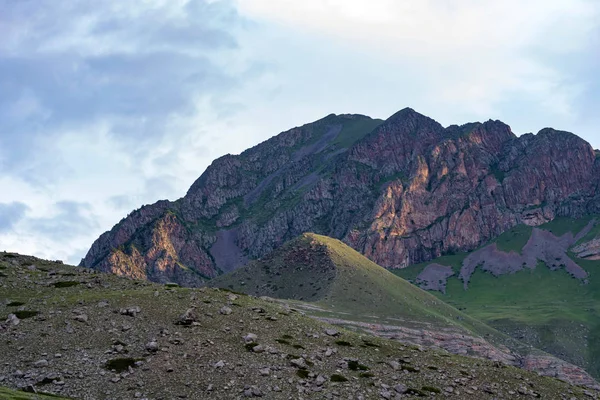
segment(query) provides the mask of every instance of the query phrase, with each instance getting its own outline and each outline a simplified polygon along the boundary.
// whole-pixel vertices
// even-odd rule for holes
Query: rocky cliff
[[[184,197],[174,202],[162,201],[133,212],[95,242],[80,265],[160,282],[173,281],[186,285],[194,285],[266,254],[286,241],[308,231],[338,238],[386,268],[402,268],[413,263],[428,261],[443,254],[474,249],[520,223],[536,226],[560,216],[575,217],[600,211],[600,199],[597,189],[600,179],[600,157],[587,142],[570,133],[548,129],[518,137],[500,120],[445,127],[411,109],[403,109],[383,122],[359,115],[330,115],[323,119],[283,133],[238,155],[227,155],[214,161],[193,185]]]

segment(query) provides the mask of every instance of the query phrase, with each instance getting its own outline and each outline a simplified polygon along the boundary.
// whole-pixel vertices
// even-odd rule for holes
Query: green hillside
[[[438,298],[495,328],[513,337],[587,369],[594,377],[600,377],[600,272],[600,261],[591,261],[580,259],[570,251],[569,256],[589,274],[588,283],[575,279],[562,269],[553,272],[541,261],[534,270],[526,269],[513,274],[496,276],[478,269],[471,278],[468,290],[463,289],[463,283],[457,277],[467,253],[437,258],[435,263],[452,267],[456,275],[448,279],[445,295],[438,292],[433,292]],[[532,227],[519,226],[504,234],[494,241],[500,250],[521,252],[531,235]],[[592,220],[592,216],[578,220],[561,218],[539,227],[559,236],[569,233],[577,234]],[[429,263],[424,263],[393,272],[399,276],[414,281],[418,275]],[[600,235],[600,225],[596,225],[578,244],[592,239]]]
[[[448,329],[486,338],[490,342],[505,345],[517,351],[531,351],[491,328],[379,266],[338,240],[323,236],[307,233],[276,250],[268,256],[234,272],[208,281],[209,285],[260,296],[266,296],[312,303],[316,307],[307,309],[312,315],[376,323],[400,324],[405,327],[426,328],[437,330]]]

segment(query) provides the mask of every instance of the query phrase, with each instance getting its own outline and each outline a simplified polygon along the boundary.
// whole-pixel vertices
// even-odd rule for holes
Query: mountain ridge
[[[207,279],[232,270],[266,254],[292,238],[310,231],[340,239],[378,264],[388,268],[401,268],[457,251],[472,250],[520,223],[536,226],[560,216],[576,217],[600,210],[597,188],[600,183],[600,161],[591,145],[573,134],[547,129],[518,137],[501,120],[445,127],[407,107],[382,122],[360,115],[330,115],[320,120],[282,133],[237,155],[227,155],[215,160],[192,186],[184,197],[173,202],[163,201],[134,211],[94,243],[80,265],[131,276],[140,276],[159,282],[174,281],[191,286],[199,285]]]

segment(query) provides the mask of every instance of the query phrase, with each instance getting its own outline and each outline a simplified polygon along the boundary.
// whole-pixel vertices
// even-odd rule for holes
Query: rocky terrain
[[[443,127],[437,122],[410,109],[403,109],[383,122],[359,115],[334,115],[280,134],[238,155],[227,155],[216,160],[191,187],[185,197],[173,202],[163,201],[136,210],[99,238],[82,261],[80,266],[158,282],[177,282],[186,286],[196,286],[207,279],[232,270],[268,253],[290,239],[309,231],[340,239],[380,265],[389,268],[401,268],[455,252],[473,250],[519,224],[536,226],[561,216],[576,217],[599,212],[600,157],[587,142],[570,133],[549,129],[517,137],[506,124],[498,121]]]
[[[598,398],[598,392],[495,362],[455,355],[439,350],[431,350],[333,327],[305,316],[298,310],[281,303],[216,289],[190,289],[133,280],[10,253],[0,253],[0,312],[4,322],[0,324],[0,339],[3,343],[0,370],[0,399],[33,399],[43,392],[66,398],[97,399],[251,398],[380,399],[431,397],[465,399],[589,399]]]

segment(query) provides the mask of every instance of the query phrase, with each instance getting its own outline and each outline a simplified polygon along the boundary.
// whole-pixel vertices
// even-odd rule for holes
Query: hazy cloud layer
[[[599,147],[600,57],[600,3],[594,0],[477,1],[473,0],[304,0],[147,0],[141,1],[13,0],[0,3],[0,187],[9,188],[0,192],[0,248],[77,262],[98,235],[111,227],[134,208],[166,198],[178,199],[213,159],[226,153],[236,153],[282,131],[333,113],[355,112],[383,118],[408,105],[447,124],[492,118],[510,123],[518,134],[550,126],[575,132]]]
[[[26,212],[28,208],[24,203],[17,202],[13,202],[8,204],[0,204],[0,233],[10,232],[14,229],[14,225],[24,218]]]

